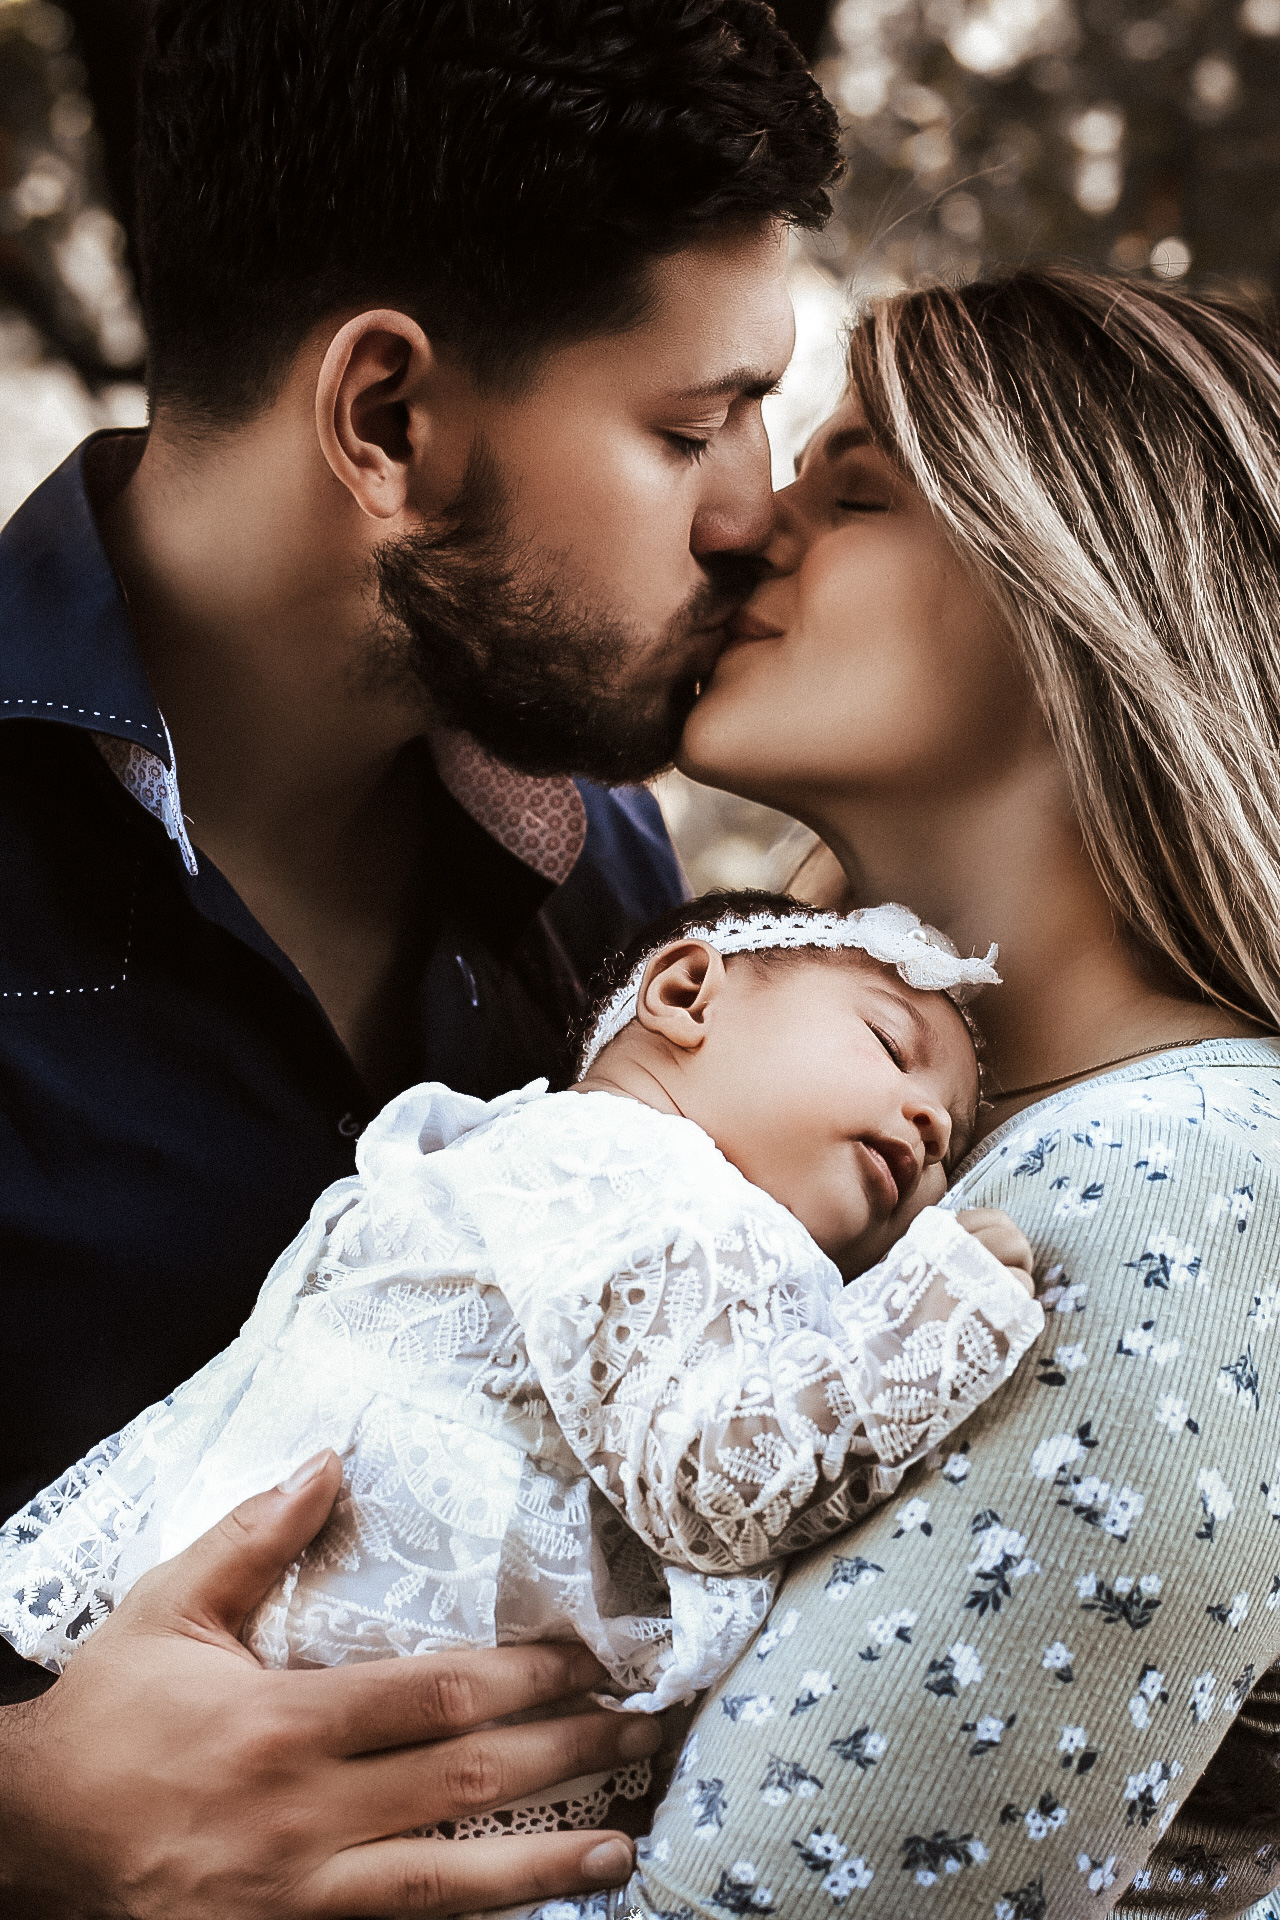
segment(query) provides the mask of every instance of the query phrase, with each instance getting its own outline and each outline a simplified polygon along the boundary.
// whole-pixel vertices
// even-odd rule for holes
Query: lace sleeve
[[[598,1486],[660,1558],[700,1573],[721,1575],[751,1569],[841,1528],[892,1492],[905,1468],[935,1445],[1002,1382],[1043,1327],[1043,1311],[1006,1269],[943,1210],[924,1211],[888,1258],[841,1293],[787,1270],[771,1281],[746,1236],[736,1248],[700,1239],[669,1247],[657,1299],[630,1269],[608,1283],[591,1338],[578,1346],[535,1316],[526,1329],[530,1354],[567,1440]]]

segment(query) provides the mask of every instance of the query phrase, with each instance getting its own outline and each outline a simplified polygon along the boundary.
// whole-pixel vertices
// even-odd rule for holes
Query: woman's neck
[[[990,1130],[1038,1096],[997,1098],[1000,1089],[1025,1088],[1060,1076],[1064,1085],[1102,1063],[1156,1046],[1258,1031],[1250,1022],[1151,983],[1130,944],[1122,936],[1072,817],[1060,768],[1047,745],[984,787],[918,801],[898,795],[842,795],[806,816],[831,846],[864,902],[898,898],[945,931],[965,954],[997,941],[1002,985],[983,994],[974,1011],[988,1044],[985,1058],[994,1104],[983,1109],[981,1132]]]

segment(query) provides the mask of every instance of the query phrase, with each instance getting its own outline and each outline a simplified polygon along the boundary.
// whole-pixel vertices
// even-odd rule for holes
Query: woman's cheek
[[[914,774],[955,729],[954,700],[947,697],[945,571],[900,528],[888,522],[827,536],[812,547],[796,580],[785,635],[732,646],[687,725],[677,764],[695,778],[729,781],[736,790],[786,806],[788,796],[849,781],[876,781]]]
[[[687,720],[676,760],[681,770],[697,780],[730,779],[743,793],[779,764],[793,768],[805,751],[804,730],[811,710],[781,642],[740,643],[717,668],[709,686]]]

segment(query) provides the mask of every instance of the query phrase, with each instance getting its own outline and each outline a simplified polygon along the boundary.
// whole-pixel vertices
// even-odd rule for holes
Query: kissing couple
[[[904,1916],[1240,1915],[1280,1880],[1280,1511],[1276,1256],[1280,1201],[1280,371],[1265,324],[1228,304],[1056,264],[875,301],[850,336],[848,390],[775,498],[760,408],[791,354],[787,233],[822,227],[840,160],[834,112],[760,0],[160,0],[142,73],[137,238],[150,343],[150,428],[87,441],[0,534],[0,833],[8,906],[0,950],[0,1244],[8,1289],[0,1669],[0,1913],[196,1920],[411,1914]],[[506,1367],[394,1546],[465,1587],[484,1528],[452,1498],[461,1461],[490,1504],[503,1493],[494,1434],[571,1445],[581,1363],[596,1426],[567,1508],[507,1501],[547,1562],[472,1582],[489,1637],[434,1614],[432,1647],[351,1638],[326,1662],[298,1650],[310,1546],[357,1504],[343,1432],[276,1470],[269,1429],[310,1386],[320,1428],[338,1389],[295,1366],[274,1399],[260,1385],[306,1313],[364,1369],[370,1315],[338,1308],[371,1262],[399,1314],[412,1250],[436,1317],[395,1320],[394,1364]],[[673,760],[695,778],[782,808],[826,845],[789,898],[690,904],[645,778]],[[227,1353],[258,1356],[218,1408],[262,1407],[243,1499],[116,1588],[102,1568],[147,1535],[139,1486]],[[747,1625],[703,1670],[689,1727],[599,1707],[610,1620],[664,1633],[655,1566]],[[590,1300],[592,1239],[551,1235],[526,1129],[557,1114],[585,1194],[627,1206],[630,1291]],[[580,1300],[554,1327],[480,1270],[480,1243]],[[600,1619],[580,1639],[554,1605],[556,1541],[571,1538]],[[356,1529],[328,1565],[330,1629],[380,1549]],[[617,1357],[652,1303],[637,1244],[648,1221],[663,1272],[640,1371]],[[689,1245],[722,1291],[685,1337]],[[682,1399],[629,1396],[676,1345]],[[665,1793],[626,1797],[670,1752]],[[510,1313],[480,1326],[485,1287]]]

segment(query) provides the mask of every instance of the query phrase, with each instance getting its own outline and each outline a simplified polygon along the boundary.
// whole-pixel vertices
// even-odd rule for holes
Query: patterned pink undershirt
[[[459,803],[493,839],[547,881],[558,885],[568,878],[582,850],[587,830],[585,807],[575,784],[567,777],[539,778],[518,774],[493,757],[467,733],[438,731],[430,737],[431,749],[441,781]]]

